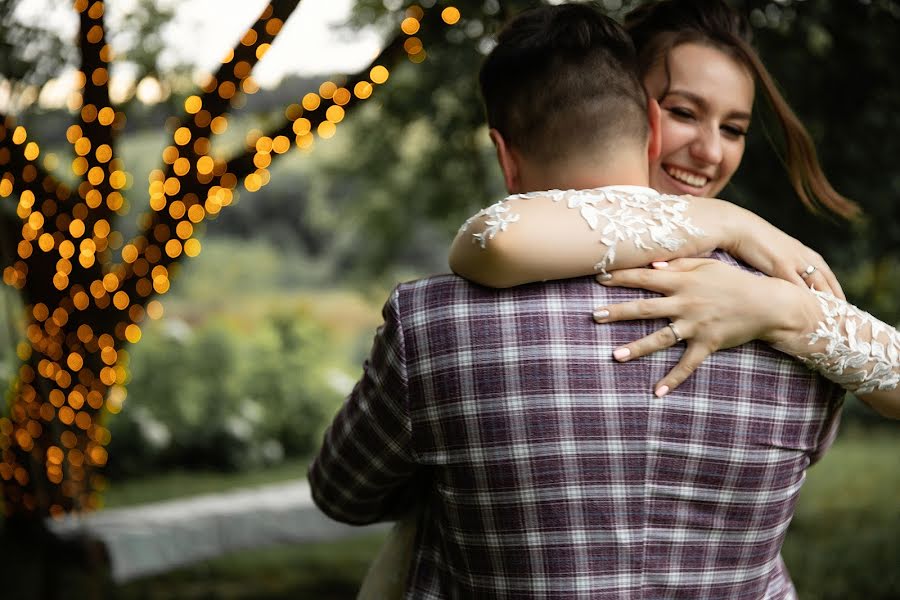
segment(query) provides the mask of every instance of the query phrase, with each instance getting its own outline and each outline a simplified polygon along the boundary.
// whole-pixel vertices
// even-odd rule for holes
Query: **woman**
[[[601,323],[638,318],[670,318],[671,325],[615,351],[617,361],[631,360],[685,340],[688,348],[678,365],[653,387],[659,397],[675,389],[711,352],[756,339],[765,340],[854,392],[884,415],[900,419],[900,332],[847,304],[836,279],[820,256],[751,213],[723,201],[692,197],[676,219],[651,215],[626,198],[604,198],[609,207],[598,211],[596,202],[587,213],[575,193],[554,191],[513,196],[475,215],[462,228],[451,249],[450,266],[458,274],[493,288],[600,272],[603,284],[648,288],[668,297],[596,308],[594,319]],[[858,208],[832,188],[819,167],[809,135],[779,93],[749,42],[749,26],[722,1],[665,0],[643,6],[629,14],[625,23],[637,46],[642,79],[649,96],[661,105],[662,153],[650,163],[650,186],[669,195],[715,196],[724,188],[741,162],[757,83],[761,87],[780,122],[786,143],[785,163],[796,194],[810,209],[820,206],[849,219],[858,213]],[[719,247],[776,279],[761,278],[714,260],[680,259],[668,264],[659,261],[708,253]],[[645,224],[640,231],[622,226],[625,222]],[[657,270],[633,269],[653,262]],[[737,293],[746,300],[739,304],[732,301]]]

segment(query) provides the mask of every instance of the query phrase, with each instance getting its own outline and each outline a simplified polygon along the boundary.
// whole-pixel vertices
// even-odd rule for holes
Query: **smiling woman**
[[[725,186],[738,168],[744,152],[746,134],[750,124],[754,95],[753,77],[743,65],[717,49],[696,43],[688,43],[672,49],[665,61],[659,61],[646,76],[644,82],[649,95],[659,101],[661,109],[661,132],[662,146],[659,159],[653,162],[650,175],[651,185],[658,190],[669,193],[711,197],[717,195]]]
[[[749,24],[720,0],[663,0],[643,5],[625,18],[637,50],[639,72],[649,99],[648,117],[652,131],[647,143],[648,181],[660,193],[664,206],[649,211],[646,200],[655,191],[644,189],[545,191],[509,188],[512,196],[478,213],[465,224],[451,247],[450,266],[459,275],[490,287],[507,287],[525,283],[586,275],[599,271],[606,285],[645,288],[669,297],[595,308],[594,319],[601,323],[648,318],[669,319],[669,325],[644,338],[615,349],[614,357],[623,362],[687,341],[687,351],[671,372],[652,387],[659,397],[678,387],[712,352],[760,338],[859,396],[884,416],[900,419],[900,332],[846,303],[839,283],[821,256],[751,213],[726,202],[702,197],[719,194],[740,165],[754,100],[755,85],[759,85],[780,124],[785,144],[784,163],[798,198],[809,208],[822,207],[849,219],[859,212],[858,206],[835,191],[821,170],[810,136],[776,88],[775,83],[749,43]],[[623,270],[682,257],[698,256],[719,247],[766,274],[790,282],[762,279],[716,261],[682,260],[657,266],[669,273],[643,269]],[[595,170],[616,174],[615,165],[597,163]]]

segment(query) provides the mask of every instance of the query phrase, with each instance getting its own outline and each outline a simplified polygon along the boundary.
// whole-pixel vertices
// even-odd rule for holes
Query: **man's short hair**
[[[489,126],[498,130],[510,146],[529,158],[551,164],[570,159],[584,153],[612,151],[624,142],[645,143],[648,135],[647,97],[637,74],[636,52],[630,37],[616,22],[588,2],[553,6],[543,6],[524,11],[511,19],[499,32],[496,46],[485,59],[479,77]]]

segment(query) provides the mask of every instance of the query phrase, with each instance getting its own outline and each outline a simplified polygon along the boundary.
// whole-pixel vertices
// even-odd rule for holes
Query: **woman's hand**
[[[810,293],[783,280],[754,274],[716,260],[689,258],[654,264],[654,269],[626,269],[611,273],[611,278],[600,281],[604,286],[640,288],[662,293],[664,297],[638,300],[595,308],[594,318],[599,323],[639,319],[669,319],[671,324],[641,339],[616,349],[613,356],[620,361],[629,361],[674,345],[682,340],[686,342],[687,348],[680,361],[654,388],[656,395],[661,397],[681,384],[711,354],[717,350],[737,346],[755,339],[775,344],[813,326],[815,313],[808,310]]]
[[[805,287],[811,287],[819,291],[827,292],[842,300],[846,299],[838,280],[821,255],[794,238],[783,232],[752,212],[722,200],[701,198],[692,198],[692,204],[698,203],[700,210],[696,219],[702,228],[713,233],[717,246],[769,276],[775,277]]]

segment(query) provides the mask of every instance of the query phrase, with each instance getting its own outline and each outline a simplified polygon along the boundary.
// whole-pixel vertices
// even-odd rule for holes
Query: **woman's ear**
[[[520,171],[518,161],[513,152],[506,142],[501,133],[497,130],[492,128],[489,132],[490,138],[495,145],[497,157],[504,179],[508,193],[513,194],[520,192]]]
[[[648,102],[648,119],[649,129],[648,152],[648,161],[651,163],[659,158],[662,149],[661,130],[661,109],[657,100],[650,98]]]

